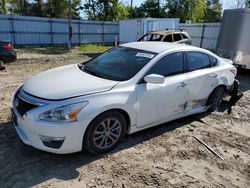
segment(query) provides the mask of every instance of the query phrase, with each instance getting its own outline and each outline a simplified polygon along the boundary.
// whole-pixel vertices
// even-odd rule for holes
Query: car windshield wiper
[[[94,76],[100,77],[101,78],[105,78],[103,76],[91,70],[87,69],[85,69],[87,68],[83,66],[81,69],[85,72],[90,74]]]

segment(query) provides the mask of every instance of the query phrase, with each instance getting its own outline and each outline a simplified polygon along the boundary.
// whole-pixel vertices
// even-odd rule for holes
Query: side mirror
[[[164,83],[165,79],[165,77],[161,75],[155,74],[152,74],[148,75],[144,77],[144,81],[147,83],[156,84],[160,84]]]

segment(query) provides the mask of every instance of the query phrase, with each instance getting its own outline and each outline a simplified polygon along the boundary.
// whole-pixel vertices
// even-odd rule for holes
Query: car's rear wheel
[[[84,137],[83,144],[84,148],[89,152],[93,154],[99,154],[107,152],[115,148],[124,137],[126,132],[126,121],[123,115],[118,112],[114,111],[109,111],[100,115],[92,121],[87,129]]]
[[[207,104],[209,107],[210,105],[209,111],[218,111],[220,106],[221,106],[221,103],[225,95],[225,91],[223,87],[220,86],[214,89],[214,90],[209,97]]]

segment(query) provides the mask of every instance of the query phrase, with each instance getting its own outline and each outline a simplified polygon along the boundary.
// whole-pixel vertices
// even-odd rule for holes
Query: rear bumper
[[[247,66],[246,65],[234,63],[233,65],[237,68],[242,69],[246,69]]]
[[[4,63],[11,63],[16,61],[17,59],[16,52],[14,51],[9,51],[5,52],[5,50],[3,54],[2,52],[0,55],[0,61],[2,61]]]
[[[233,85],[230,90],[229,93],[229,94],[231,97],[229,101],[230,105],[233,106],[243,97],[243,92],[239,90],[239,81],[235,79]]]

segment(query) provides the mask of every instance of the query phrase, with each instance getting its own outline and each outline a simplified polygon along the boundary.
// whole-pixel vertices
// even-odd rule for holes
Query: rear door
[[[200,52],[194,51],[190,51],[186,52],[186,59],[188,75],[189,79],[188,83],[189,87],[188,101],[186,111],[201,107],[201,106],[205,105],[206,102],[208,97],[213,90],[218,84],[219,80],[218,81],[217,66],[217,59],[210,56],[208,54]]]

